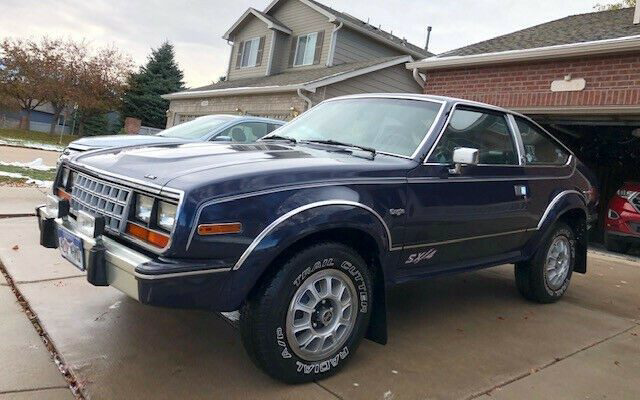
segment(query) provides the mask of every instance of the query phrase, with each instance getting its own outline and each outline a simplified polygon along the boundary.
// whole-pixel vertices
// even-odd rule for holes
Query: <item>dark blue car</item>
[[[194,143],[96,151],[76,156],[62,163],[48,205],[38,208],[42,245],[60,248],[64,256],[87,274],[88,282],[96,286],[114,286],[143,304],[224,311],[241,310],[240,326],[243,342],[252,359],[271,376],[291,383],[321,379],[335,373],[352,356],[363,336],[384,344],[387,340],[385,294],[390,287],[410,281],[510,263],[515,265],[515,284],[525,298],[542,303],[555,302],[566,292],[573,272],[586,273],[587,228],[593,219],[597,195],[590,173],[571,151],[529,118],[500,108],[458,99],[419,95],[370,94],[329,99],[254,144]]]
[[[218,114],[199,117],[192,120],[172,127],[152,135],[108,135],[84,137],[71,142],[62,154],[60,160],[67,159],[76,154],[85,151],[108,148],[130,146],[140,146],[156,144],[183,143],[194,141],[211,141],[243,143],[254,142],[286,123],[283,121],[259,117]]]

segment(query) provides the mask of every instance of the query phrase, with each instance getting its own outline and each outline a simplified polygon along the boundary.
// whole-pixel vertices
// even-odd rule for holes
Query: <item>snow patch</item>
[[[5,166],[12,166],[25,168],[42,171],[46,171],[55,170],[57,167],[44,165],[42,158],[38,158],[30,162],[25,163],[19,162],[6,162],[0,161],[0,165]]]
[[[27,184],[33,184],[37,186],[38,187],[44,188],[48,188],[52,187],[53,183],[53,181],[44,181],[30,178],[19,173],[14,173],[2,171],[0,171],[0,176],[4,176],[17,179],[25,179]]]
[[[4,138],[0,138],[0,145],[19,147],[23,147],[36,149],[53,151],[62,152],[65,147],[63,146],[32,141],[20,139],[6,138],[2,137]]]

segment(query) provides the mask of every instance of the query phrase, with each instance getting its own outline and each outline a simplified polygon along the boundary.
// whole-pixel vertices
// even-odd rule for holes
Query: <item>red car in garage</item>
[[[636,182],[626,182],[617,192],[615,196],[610,200],[605,223],[605,244],[607,249],[611,251],[622,252],[626,252],[631,244],[635,243],[640,244],[640,183]]]

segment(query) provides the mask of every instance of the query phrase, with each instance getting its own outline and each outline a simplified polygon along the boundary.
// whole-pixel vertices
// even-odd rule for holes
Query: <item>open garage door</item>
[[[640,109],[636,115],[529,115],[567,145],[596,175],[599,183],[600,199],[598,227],[593,233],[593,240],[599,241],[603,240],[604,222],[609,200],[624,183],[629,181],[640,182]]]

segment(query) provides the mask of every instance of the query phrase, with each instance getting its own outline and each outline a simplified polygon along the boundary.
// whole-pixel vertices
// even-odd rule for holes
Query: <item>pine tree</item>
[[[169,101],[161,98],[162,95],[184,90],[183,75],[176,62],[173,45],[166,41],[157,49],[153,49],[146,65],[140,67],[139,71],[130,75],[128,81],[129,87],[123,98],[123,104],[122,111],[123,117],[134,117],[142,120],[142,125],[163,129],[166,125],[166,112],[169,106]]]

